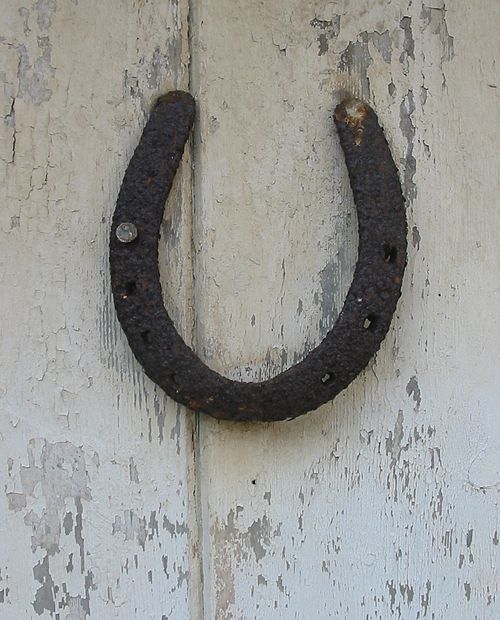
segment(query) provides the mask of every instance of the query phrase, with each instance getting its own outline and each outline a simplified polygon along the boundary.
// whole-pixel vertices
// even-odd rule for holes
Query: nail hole
[[[149,330],[148,330],[141,332],[141,337],[145,345],[149,345],[150,343],[150,334]]]
[[[326,372],[321,378],[321,382],[325,385],[326,385],[330,384],[333,381],[334,377],[335,376],[331,373]]]
[[[392,246],[388,244],[384,244],[383,248],[384,256],[384,262],[388,263],[392,263],[395,262],[397,255],[397,250],[395,246]]]
[[[257,483],[256,479],[254,479],[251,481],[252,485],[256,485]]]
[[[131,281],[132,282],[127,282],[125,285],[125,292],[121,295],[122,299],[126,299],[130,296],[134,294],[136,291],[137,287],[135,282]]]
[[[364,320],[363,325],[364,329],[372,331],[375,329],[377,322],[377,317],[372,314],[367,316]]]

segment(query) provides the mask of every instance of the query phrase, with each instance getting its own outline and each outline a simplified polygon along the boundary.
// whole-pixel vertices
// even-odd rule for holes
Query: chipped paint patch
[[[415,112],[415,104],[412,90],[408,90],[400,105],[400,129],[407,142],[405,154],[403,160],[404,164],[403,181],[404,192],[405,198],[409,201],[413,201],[417,195],[417,187],[414,179],[416,172],[417,163],[414,154],[416,130],[412,118]]]
[[[337,39],[340,31],[340,23],[341,15],[334,15],[332,19],[328,20],[320,19],[316,17],[311,20],[310,24],[314,29],[318,31],[317,39],[319,48],[318,53],[319,57],[325,54],[329,51],[329,44]]]
[[[32,604],[36,613],[40,615],[46,611],[54,613],[56,608],[56,599],[62,588],[55,582],[50,570],[51,558],[60,552],[60,545],[62,532],[66,536],[73,532],[75,541],[80,553],[80,571],[83,576],[85,569],[85,555],[83,531],[83,501],[91,501],[88,475],[83,450],[69,442],[58,442],[52,443],[45,440],[31,440],[28,445],[28,465],[20,465],[19,478],[23,492],[7,493],[10,510],[24,515],[24,524],[32,529],[31,546],[33,553],[42,550],[44,555],[33,567],[33,576],[39,584]],[[67,511],[67,506],[73,506],[75,510],[75,521],[71,511]]]
[[[368,73],[369,67],[374,63],[369,50],[368,44],[362,41],[356,41],[349,43],[342,53],[340,58],[339,67],[339,71],[345,71],[349,74],[355,74],[359,80],[360,84],[360,94],[364,100],[370,100],[371,91]]]
[[[254,520],[248,527],[240,527],[238,523],[244,510],[238,505],[235,509],[231,509],[225,522],[217,520],[211,528],[211,536],[213,540],[215,576],[215,617],[227,620],[233,618],[231,607],[235,602],[235,591],[234,586],[235,572],[241,570],[245,562],[252,559],[259,565],[265,557],[269,549],[274,545],[273,540],[280,537],[281,531],[281,523],[274,527],[266,515]],[[260,584],[263,585],[264,576],[261,576]]]
[[[400,410],[395,424],[394,431],[390,431],[386,441],[386,454],[391,455],[391,462],[390,467],[394,470],[399,460],[402,450],[407,448],[402,448],[402,443],[404,435],[403,428],[404,415],[402,411]]]
[[[67,500],[73,500],[77,509],[77,515],[81,515],[83,508],[82,500],[89,501],[91,497],[83,450],[68,442],[52,442],[31,440],[28,446],[28,465],[20,468],[20,478],[23,492],[14,494],[16,498],[11,504],[13,510],[25,510],[24,519],[25,524],[32,528],[32,550],[44,549],[49,556],[58,552],[61,533],[61,524],[65,510]],[[31,507],[39,492],[43,498],[46,507],[40,512]],[[81,528],[74,533],[81,538]],[[37,452],[41,443],[41,449],[38,457]]]
[[[52,87],[55,70],[51,63],[52,46],[48,37],[44,36],[37,39],[39,54],[32,62],[29,57],[26,46],[23,44],[18,47],[19,59],[18,82],[18,97],[34,104],[39,105],[50,100],[52,93]]]
[[[400,27],[404,34],[404,37],[402,45],[402,50],[399,59],[405,73],[408,74],[409,68],[409,60],[415,60],[415,46],[412,29],[412,19],[408,16],[404,16],[400,22]]]
[[[423,4],[421,14],[421,18],[425,28],[428,28],[432,34],[437,36],[441,43],[443,52],[442,54],[441,63],[451,61],[454,56],[454,37],[449,34],[446,18],[446,10],[443,2],[443,7],[430,7]]]
[[[55,612],[55,602],[54,593],[56,585],[51,575],[49,567],[49,556],[45,555],[43,559],[33,567],[33,575],[36,581],[37,581],[42,585],[37,589],[33,603],[33,608],[38,615],[42,615],[46,611],[50,612],[51,614]]]
[[[416,376],[412,376],[408,382],[406,389],[408,396],[414,400],[415,404],[415,408],[417,411],[420,407],[421,401],[421,393],[417,378]]]
[[[390,32],[386,29],[383,33],[375,32],[363,32],[359,34],[360,38],[363,43],[372,43],[375,48],[379,53],[385,63],[390,64],[392,59],[392,42]]]
[[[418,226],[413,226],[412,229],[412,243],[414,248],[418,251],[420,247],[421,238],[420,233],[417,227]]]
[[[37,13],[37,22],[40,29],[44,30],[48,30],[50,27],[52,22],[52,18],[57,8],[57,0],[36,0],[34,7]]]

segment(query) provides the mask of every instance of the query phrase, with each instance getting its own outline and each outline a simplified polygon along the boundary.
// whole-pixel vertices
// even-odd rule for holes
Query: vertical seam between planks
[[[201,456],[200,433],[201,420],[200,412],[193,412],[192,438],[193,462],[193,494],[197,549],[197,565],[199,584],[196,606],[200,620],[205,620],[205,587],[204,570],[205,552],[203,520],[201,476]],[[195,160],[199,139],[196,118],[199,114],[195,111],[195,123],[189,143],[191,171],[190,179],[191,245],[191,290],[192,306],[190,333],[193,350],[198,350],[198,335],[196,310],[197,306],[196,287],[196,242],[195,217],[196,213],[195,190],[197,178],[195,172]],[[199,61],[195,43],[197,11],[195,5],[196,0],[188,0],[187,30],[188,48],[188,90],[193,96],[198,89],[199,81],[195,64]]]

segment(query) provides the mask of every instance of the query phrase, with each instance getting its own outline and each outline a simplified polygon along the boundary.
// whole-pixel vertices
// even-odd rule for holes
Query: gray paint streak
[[[421,399],[421,393],[417,378],[418,377],[414,376],[410,378],[410,379],[406,387],[406,390],[409,397],[413,398],[415,405],[416,410],[420,409]]]
[[[415,60],[415,54],[414,56],[415,47],[412,30],[412,21],[411,17],[406,16],[401,19],[400,23],[400,27],[403,31],[404,34],[403,47],[399,60],[407,74],[409,68],[409,60]]]
[[[140,481],[139,478],[138,470],[133,457],[129,457],[129,475],[130,481],[139,484]]]
[[[73,529],[73,517],[71,512],[69,512],[64,516],[63,523],[64,531],[66,535],[69,535]]]
[[[318,33],[317,37],[319,48],[318,55],[321,56],[329,51],[329,43],[336,40],[340,31],[340,22],[341,16],[337,14],[330,20],[326,20],[315,18],[311,20],[310,25],[319,32]]]
[[[319,275],[322,298],[321,302],[322,316],[320,328],[324,335],[333,326],[338,314],[338,310],[336,306],[336,297],[338,293],[339,282],[338,275],[339,266],[336,261],[332,261],[323,268]]]
[[[18,80],[18,96],[23,99],[36,105],[39,105],[50,100],[52,93],[51,85],[55,74],[55,69],[51,63],[52,47],[48,36],[38,36],[37,41],[39,52],[39,56],[32,62],[30,61],[26,47],[24,44],[18,46],[19,59]]]
[[[386,454],[391,456],[390,468],[394,471],[399,461],[402,450],[407,450],[409,446],[403,447],[402,443],[404,436],[403,424],[404,418],[403,412],[400,410],[398,414],[394,429],[393,431],[390,431],[386,441]]]
[[[80,550],[80,568],[82,574],[85,569],[85,554],[83,534],[83,507],[81,497],[77,496],[75,498],[76,511],[75,526],[75,540]]]
[[[38,615],[42,615],[46,611],[53,613],[55,612],[55,605],[54,592],[55,584],[50,573],[49,564],[49,557],[47,553],[41,561],[34,566],[33,573],[35,580],[41,584],[39,588],[37,589],[33,603],[33,608]]]
[[[57,8],[57,0],[37,0],[34,7],[37,12],[37,22],[40,29],[47,30],[50,28],[53,16]]]
[[[414,200],[417,194],[417,189],[414,178],[416,173],[417,162],[414,156],[414,142],[416,133],[416,129],[413,123],[412,117],[415,112],[415,107],[413,91],[409,90],[406,94],[400,105],[400,129],[407,142],[406,151],[404,158],[403,187],[406,200],[410,202]]]
[[[6,494],[8,501],[8,506],[9,510],[13,511],[18,512],[26,508],[27,502],[25,493],[8,493]]]
[[[389,30],[385,30],[383,33],[373,32],[364,32],[360,34],[361,40],[365,43],[372,42],[374,46],[381,55],[385,63],[390,64],[392,59],[392,42]]]
[[[126,541],[136,540],[143,550],[145,549],[145,544],[147,537],[147,522],[144,516],[140,517],[132,510],[124,510],[123,515],[117,515],[112,526],[112,534],[122,533]]]
[[[412,229],[412,241],[413,247],[417,250],[419,250],[420,246],[421,238],[420,233],[417,227],[418,226],[413,226]]]

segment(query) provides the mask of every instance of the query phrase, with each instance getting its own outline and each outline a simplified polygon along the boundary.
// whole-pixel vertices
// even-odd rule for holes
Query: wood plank
[[[320,340],[333,321],[349,284],[356,255],[356,221],[331,116],[342,90],[366,98],[378,112],[400,170],[408,207],[410,250],[403,297],[389,335],[369,368],[333,403],[295,422],[268,425],[236,425],[201,418],[198,489],[202,495],[205,618],[256,618],[498,618],[500,611],[498,596],[498,502],[500,429],[497,416],[499,335],[493,301],[498,298],[499,249],[498,242],[498,74],[493,60],[498,57],[498,2],[444,4],[440,2],[300,2],[271,3],[223,0],[216,3],[199,1],[194,15],[193,82],[199,104],[195,183],[196,344],[210,366],[232,377],[264,378],[295,362]]]
[[[1,371],[2,416],[0,422],[2,492],[0,530],[0,617],[5,618],[45,617],[60,618],[198,618],[198,562],[195,555],[197,529],[192,508],[192,419],[148,380],[132,355],[116,320],[111,298],[107,264],[109,224],[121,179],[155,97],[169,89],[188,86],[188,2],[111,1],[63,2],[44,0],[26,5],[7,0],[2,8],[0,91],[3,112],[1,180],[2,285],[7,294],[1,296]],[[170,288],[167,297],[170,312],[188,337],[191,320],[191,232],[189,163],[187,159],[166,212],[161,268]]]

